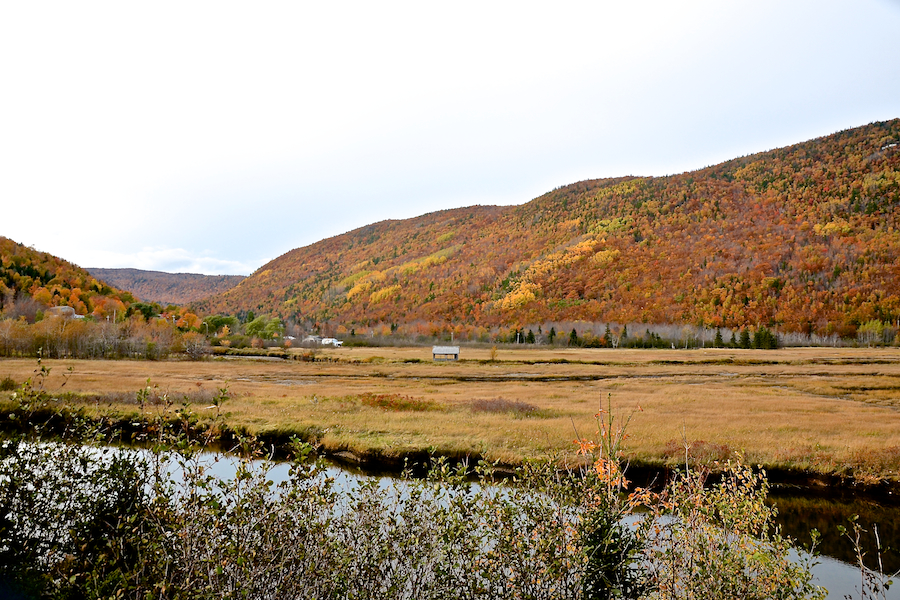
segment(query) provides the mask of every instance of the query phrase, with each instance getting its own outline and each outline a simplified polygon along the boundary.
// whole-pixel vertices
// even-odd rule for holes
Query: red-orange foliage
[[[130,293],[117,290],[96,279],[83,269],[51,254],[38,251],[0,236],[0,301],[11,302],[18,293],[25,293],[45,306],[71,306],[77,314],[84,315],[98,311],[102,313],[111,306],[115,311],[134,301]]]
[[[312,323],[335,322],[359,329],[381,323],[430,324],[446,330],[461,324],[473,328],[571,320],[697,324],[733,327],[765,325],[791,331],[852,332],[857,324],[870,319],[900,319],[900,120],[893,119],[676,176],[593,180],[562,187],[519,207],[474,207],[439,212],[408,220],[381,222],[292,251],[270,262],[231,290],[197,304],[196,309],[227,314],[251,310]]]

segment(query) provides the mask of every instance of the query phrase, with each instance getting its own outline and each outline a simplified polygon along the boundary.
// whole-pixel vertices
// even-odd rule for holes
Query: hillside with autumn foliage
[[[795,145],[736,159],[704,169],[667,177],[631,177],[585,181],[561,187],[520,206],[463,208],[434,213],[407,220],[381,222],[292,251],[268,263],[231,290],[196,304],[196,309],[238,315],[252,310],[303,323],[330,323],[349,328],[384,324],[410,326],[439,331],[460,325],[471,327],[521,326],[564,321],[689,324],[711,327],[772,327],[784,331],[854,334],[858,325],[873,319],[894,322],[900,313],[900,118],[853,129]]]
[[[140,300],[147,302],[154,302],[164,305],[184,305],[230,289],[243,280],[245,276],[221,275],[208,275],[189,273],[170,273],[127,268],[114,269],[98,268],[88,268],[89,272],[98,279],[118,288],[127,290]]]
[[[77,315],[91,315],[97,318],[124,314],[127,308],[134,300],[131,294],[112,287],[97,279],[85,270],[56,256],[36,250],[0,236],[0,307],[10,314],[46,307],[67,306],[72,307]]]

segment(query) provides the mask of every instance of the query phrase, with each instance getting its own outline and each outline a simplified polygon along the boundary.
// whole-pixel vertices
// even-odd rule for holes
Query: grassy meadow
[[[317,362],[220,358],[206,361],[43,361],[52,370],[45,389],[73,393],[90,412],[121,416],[139,413],[131,393],[150,384],[180,405],[186,396],[201,419],[212,419],[215,413],[207,400],[218,388],[227,386],[231,396],[221,408],[221,416],[232,428],[243,427],[254,433],[311,432],[327,452],[348,452],[358,457],[397,456],[426,449],[453,455],[475,453],[488,460],[514,464],[530,457],[574,455],[576,431],[583,438],[597,439],[596,415],[610,397],[614,413],[630,419],[627,456],[650,464],[677,463],[684,460],[685,445],[698,460],[721,460],[738,450],[750,462],[828,474],[851,475],[865,481],[900,481],[900,353],[897,349],[802,348],[769,351],[721,349],[698,350],[500,349],[492,362],[489,348],[462,348],[461,362],[431,362],[430,348],[344,348],[317,352]],[[34,359],[0,360],[0,377],[22,382],[34,373]],[[69,366],[73,372],[61,388]]]

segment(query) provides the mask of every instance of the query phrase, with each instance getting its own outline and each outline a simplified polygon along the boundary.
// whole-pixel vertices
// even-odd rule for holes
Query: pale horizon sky
[[[83,266],[245,275],[287,251],[372,223],[476,204],[522,204],[558,186],[590,178],[679,173],[900,115],[900,0],[814,1],[765,1],[613,2],[459,2],[441,6],[417,2],[305,3],[170,2],[4,3],[0,8],[0,234]]]

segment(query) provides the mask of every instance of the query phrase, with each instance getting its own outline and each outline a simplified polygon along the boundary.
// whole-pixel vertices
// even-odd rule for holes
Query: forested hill
[[[92,275],[109,284],[129,291],[142,301],[159,303],[164,306],[171,304],[178,305],[185,305],[215,294],[224,292],[232,288],[245,278],[244,276],[220,275],[207,275],[188,273],[170,273],[132,269],[117,269],[89,268],[88,270]]]
[[[119,290],[99,281],[85,270],[56,256],[36,250],[0,236],[0,306],[6,316],[33,316],[33,312],[43,306],[71,306],[80,315],[92,314],[97,317],[113,316],[117,310],[123,315],[126,308],[134,299],[130,293]]]
[[[786,330],[851,333],[857,324],[872,319],[892,321],[900,315],[900,118],[854,129],[675,176],[589,180],[559,188],[519,207],[475,207],[439,212],[412,219],[378,223],[292,251],[267,264],[231,290],[201,302],[197,307],[210,312],[237,313],[250,310],[311,322],[345,325],[414,324],[432,328],[455,324],[478,326],[508,325],[519,326],[566,320],[699,324],[731,327],[767,325]]]

